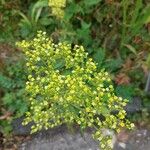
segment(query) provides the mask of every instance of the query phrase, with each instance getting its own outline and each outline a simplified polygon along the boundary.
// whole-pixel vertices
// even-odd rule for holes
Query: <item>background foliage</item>
[[[23,57],[20,50],[13,51],[11,45],[14,47],[14,43],[19,40],[26,39],[30,39],[35,35],[37,30],[45,30],[56,42],[59,41],[66,40],[74,44],[82,44],[98,64],[99,69],[102,68],[106,68],[111,74],[116,87],[116,94],[127,98],[131,101],[134,95],[142,97],[143,110],[149,111],[149,94],[144,91],[147,77],[149,72],[150,64],[150,34],[150,0],[122,0],[118,1],[114,0],[68,0],[64,9],[64,17],[59,18],[52,14],[52,9],[48,4],[48,0],[0,0],[0,75],[0,85],[1,117],[0,122],[1,130],[15,117],[23,114],[27,108],[24,92],[25,75],[23,67]],[[16,58],[15,62],[12,58]]]

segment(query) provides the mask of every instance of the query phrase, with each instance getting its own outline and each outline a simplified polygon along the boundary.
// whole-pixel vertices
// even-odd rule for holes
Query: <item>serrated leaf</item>
[[[105,61],[104,66],[104,69],[105,67],[107,71],[108,70],[111,72],[115,71],[121,67],[122,65],[122,59],[120,58],[116,58],[118,59],[107,59],[109,60]]]
[[[99,48],[99,50],[98,48],[96,52],[95,52],[93,56],[94,60],[98,63],[98,67],[100,67],[104,60],[105,56],[105,50],[101,48]]]
[[[120,96],[126,99],[131,100],[132,100],[133,95],[134,97],[135,92],[134,91],[134,87],[131,85],[120,85],[118,86],[117,86],[115,91],[116,91],[117,96]]]
[[[0,75],[0,87],[6,89],[4,90],[8,90],[12,88],[13,84],[12,80],[9,78],[1,74]]]
[[[84,13],[82,7],[79,5],[75,3],[70,3],[70,4],[65,10],[65,14],[64,19],[67,20],[68,20],[73,17],[73,15],[79,12]]]
[[[13,94],[11,93],[6,93],[4,97],[3,98],[3,102],[5,105],[9,105],[12,104],[13,100]]]
[[[81,23],[81,28],[79,29],[77,29],[76,33],[77,31],[77,38],[84,43],[84,46],[86,46],[90,44],[92,39],[91,38],[90,33],[90,29],[91,23],[87,23],[83,21]]]

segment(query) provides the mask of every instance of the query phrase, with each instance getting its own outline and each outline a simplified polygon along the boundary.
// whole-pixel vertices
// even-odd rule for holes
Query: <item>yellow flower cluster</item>
[[[49,0],[49,6],[50,6],[52,10],[52,14],[55,16],[60,17],[60,18],[64,16],[64,10],[63,10],[66,5],[66,0]]]
[[[45,129],[52,128],[59,125],[66,123],[72,124],[76,123],[84,129],[87,127],[95,128],[95,132],[94,137],[100,141],[101,145],[100,144],[101,149],[108,150],[112,148],[109,145],[111,137],[103,134],[102,129],[106,129],[108,128],[115,131],[119,131],[123,127],[131,128],[134,126],[129,121],[125,119],[126,113],[124,110],[124,106],[126,106],[127,100],[122,99],[121,97],[117,97],[114,93],[114,90],[109,74],[102,69],[99,73],[97,70],[97,64],[91,59],[93,58],[88,58],[87,54],[82,46],[75,45],[74,47],[70,44],[66,42],[55,44],[51,39],[47,37],[45,32],[39,31],[36,38],[30,41],[23,41],[16,44],[24,50],[27,60],[28,80],[26,83],[26,91],[30,96],[29,100],[30,106],[30,111],[26,113],[26,118],[24,121],[25,125],[32,121],[36,124],[32,126],[32,133],[45,128]]]

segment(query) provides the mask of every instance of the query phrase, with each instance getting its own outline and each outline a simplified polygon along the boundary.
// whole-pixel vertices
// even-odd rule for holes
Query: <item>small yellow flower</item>
[[[123,127],[125,126],[124,122],[120,122],[120,126]]]
[[[131,128],[134,128],[135,126],[132,122],[131,124]]]
[[[90,108],[87,107],[86,110],[86,112],[90,112]]]

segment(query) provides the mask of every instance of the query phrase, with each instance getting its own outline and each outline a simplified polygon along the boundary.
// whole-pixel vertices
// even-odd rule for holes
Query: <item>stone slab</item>
[[[99,150],[98,142],[94,141],[91,135],[92,133],[92,131],[90,130],[86,131],[82,136],[78,129],[74,129],[76,130],[73,132],[69,131],[65,126],[61,126],[54,129],[50,129],[46,131],[42,131],[34,135],[32,135],[31,141],[28,141],[24,143],[22,143],[19,149],[20,150]]]

